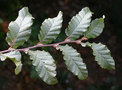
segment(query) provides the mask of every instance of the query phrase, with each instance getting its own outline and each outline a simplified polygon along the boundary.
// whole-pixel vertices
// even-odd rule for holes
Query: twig
[[[85,37],[81,37],[83,38],[73,41],[67,40],[57,43],[44,45],[43,44],[39,44],[29,47],[21,49],[11,49],[0,51],[0,55],[1,54],[8,52],[13,51],[15,50],[24,52],[31,49],[39,47],[48,47],[53,46],[51,47],[56,47],[61,44],[70,43],[74,43],[81,44],[78,42],[84,41],[82,40],[86,40],[86,38]]]

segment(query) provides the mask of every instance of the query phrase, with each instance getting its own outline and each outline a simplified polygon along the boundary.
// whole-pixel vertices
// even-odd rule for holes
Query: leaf
[[[64,58],[66,66],[67,66],[68,70],[70,70],[73,74],[78,76],[78,78],[82,80],[83,79],[85,79],[88,75],[88,73],[85,63],[84,64],[82,59],[83,58],[81,58],[79,53],[74,49],[71,47],[67,45],[65,46],[58,46],[57,48],[58,50],[59,48],[60,52],[61,50],[64,56],[63,58]]]
[[[92,21],[90,26],[88,30],[86,31],[85,36],[87,38],[95,38],[101,34],[103,30],[104,26],[104,19],[102,18],[98,19],[96,19]]]
[[[0,24],[4,22],[3,21],[0,17]]]
[[[57,80],[55,76],[56,76],[56,72],[55,69],[56,71],[56,66],[54,62],[54,60],[51,55],[47,52],[43,51],[37,51],[39,50],[35,51],[30,51],[29,49],[28,54],[30,55],[30,59],[33,60],[32,63],[35,67],[37,72],[38,72],[39,75],[42,80],[48,84],[52,85],[57,83]]]
[[[45,20],[42,24],[40,34],[38,35],[40,42],[44,44],[51,43],[52,41],[56,39],[60,32],[61,31],[62,23],[63,19],[62,21],[62,12],[60,11],[57,17],[53,18],[49,18]]]
[[[21,53],[18,51],[11,51],[11,52],[3,54],[0,54],[0,57],[1,61],[5,61],[5,59],[9,58],[10,59],[14,62],[16,66],[15,71],[16,76],[18,74],[21,72],[22,65],[21,60]]]
[[[92,13],[89,9],[90,8],[86,7],[82,9],[77,15],[73,17],[69,23],[68,27],[65,32],[68,37],[69,35],[69,39],[72,40],[74,40],[78,38],[82,35],[83,35],[84,32],[87,31],[88,26],[89,27],[91,19]]]
[[[33,19],[32,15],[28,12],[28,8],[26,7],[22,8],[19,12],[19,15],[15,21],[10,22],[9,27],[8,27],[10,31],[7,33],[7,38],[6,39],[9,45],[12,46],[14,47],[12,48],[17,48],[19,46],[23,45],[25,41],[27,41],[29,39],[31,32],[31,27],[33,23],[32,19]]]
[[[95,56],[95,59],[100,66],[105,69],[112,70],[110,69],[115,69],[115,63],[112,57],[111,58],[110,50],[104,45],[100,43],[96,44],[97,43],[90,43],[88,42],[81,45],[85,46],[83,47],[87,46],[91,47],[93,51],[93,55]]]

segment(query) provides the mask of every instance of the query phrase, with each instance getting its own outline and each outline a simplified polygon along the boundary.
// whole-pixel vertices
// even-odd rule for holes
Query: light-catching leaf
[[[10,22],[9,27],[8,27],[10,31],[7,33],[7,38],[6,39],[9,45],[12,46],[14,47],[12,48],[17,48],[19,46],[23,45],[25,41],[27,41],[29,39],[31,32],[31,27],[33,23],[32,19],[33,19],[32,15],[28,12],[28,8],[26,7],[22,8],[19,12],[19,15],[15,21]]]
[[[112,70],[110,69],[115,69],[115,63],[112,57],[111,58],[110,50],[104,45],[100,43],[96,44],[97,43],[90,43],[88,42],[83,44],[82,42],[82,46],[85,46],[83,47],[87,46],[91,47],[93,51],[93,55],[95,56],[95,59],[100,66],[105,69]]]
[[[82,80],[86,78],[88,75],[88,73],[85,63],[84,64],[82,59],[83,58],[81,58],[79,53],[74,49],[70,46],[66,45],[67,46],[58,46],[57,48],[58,50],[59,48],[60,52],[61,50],[64,56],[63,58],[64,58],[66,66],[67,66],[68,70],[70,70],[73,74],[78,76],[78,78]]]
[[[90,8],[86,7],[82,9],[77,15],[73,17],[69,23],[68,27],[65,32],[66,32],[66,35],[71,37],[69,37],[70,40],[74,40],[78,38],[82,35],[84,35],[82,34],[86,31],[90,24],[92,13],[89,9]]]
[[[88,30],[86,31],[85,36],[87,38],[95,38],[101,34],[103,30],[104,26],[104,19],[102,18],[98,19],[96,19],[92,21],[90,26]]]
[[[35,51],[30,51],[29,49],[28,54],[30,55],[30,59],[33,60],[32,63],[35,67],[37,72],[38,72],[39,75],[42,80],[48,84],[52,85],[57,83],[57,80],[55,76],[56,76],[56,72],[55,69],[56,71],[56,66],[54,62],[54,60],[51,55],[47,52],[43,51],[37,51],[39,50]]]
[[[21,71],[22,66],[21,59],[21,53],[18,51],[11,51],[11,52],[3,54],[0,54],[0,58],[2,62],[3,61],[8,58],[12,60],[15,64],[16,65],[15,72],[16,75],[20,73]]]
[[[38,36],[41,43],[45,44],[50,43],[54,40],[56,39],[59,34],[61,30],[63,18],[62,20],[62,12],[60,11],[57,17],[53,18],[49,18],[45,20],[42,24],[41,28],[40,33]]]

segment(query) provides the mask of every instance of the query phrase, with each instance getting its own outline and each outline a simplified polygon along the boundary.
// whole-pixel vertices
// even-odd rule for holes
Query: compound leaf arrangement
[[[55,48],[56,50],[60,50],[62,52],[65,62],[67,69],[73,73],[75,75],[81,80],[86,79],[88,75],[88,71],[86,66],[81,57],[80,53],[77,52],[77,50],[67,44],[70,43],[74,43],[79,44],[83,47],[89,47],[93,50],[93,54],[95,57],[95,61],[97,61],[98,65],[102,68],[110,70],[115,69],[115,63],[112,57],[111,56],[109,49],[104,45],[100,43],[89,43],[88,41],[84,43],[81,41],[85,41],[91,38],[95,38],[99,36],[102,32],[104,27],[104,20],[105,16],[101,17],[103,18],[98,18],[94,20],[91,19],[92,15],[92,13],[88,7],[83,8],[77,15],[73,17],[69,23],[69,24],[65,31],[67,37],[64,41],[56,43],[52,43],[58,36],[60,34],[63,20],[63,12],[62,14],[61,10],[55,18],[49,18],[45,20],[44,21],[41,26],[40,32],[38,35],[39,42],[37,45],[31,46],[26,48],[18,49],[18,47],[23,45],[29,38],[31,34],[31,27],[33,23],[33,19],[34,19],[30,13],[29,12],[27,7],[23,7],[19,12],[19,15],[15,21],[10,22],[9,27],[8,27],[10,31],[7,34],[6,40],[10,47],[9,49],[2,51],[0,51],[0,60],[3,61],[8,58],[8,59],[12,60],[15,64],[16,65],[15,72],[16,75],[20,73],[22,68],[21,55],[20,51],[21,52],[25,52],[25,54],[29,55],[31,60],[32,60],[32,65],[36,67],[35,68],[40,78],[46,83],[50,85],[54,85],[54,84],[58,83],[58,81],[56,77],[56,66],[55,61],[49,52],[47,52],[43,50],[31,50],[31,49],[39,47],[47,47],[51,46]]]

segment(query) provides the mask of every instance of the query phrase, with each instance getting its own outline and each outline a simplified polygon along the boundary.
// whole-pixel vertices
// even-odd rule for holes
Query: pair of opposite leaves
[[[89,39],[90,38],[95,38],[101,34],[103,30],[104,26],[104,18],[102,18],[96,19],[91,22],[91,20],[92,12],[90,11],[88,7],[84,7],[76,16],[73,17],[69,23],[68,27],[65,31],[70,40],[74,40],[78,39],[81,35],[84,36]],[[9,45],[12,46],[14,47],[12,48],[16,48],[24,44],[24,42],[28,40],[30,36],[31,32],[31,27],[33,23],[32,19],[33,19],[32,15],[28,12],[28,8],[26,7],[19,11],[19,15],[16,20],[10,23],[9,26],[9,30],[11,30],[7,33],[7,37],[6,39]],[[55,84],[57,83],[56,74],[56,66],[52,57],[48,52],[42,51],[38,51],[40,50],[34,51],[30,50],[27,52],[30,56],[30,60],[31,58],[33,60],[32,64],[36,67],[35,68],[42,80],[48,84]],[[88,72],[85,64],[77,51],[70,46],[67,45],[63,46],[59,45],[56,49],[62,51],[67,68],[75,75],[77,75],[79,79],[84,79],[88,76]],[[54,18],[49,18],[45,20],[42,24],[40,32],[41,33],[37,36],[39,37],[39,41],[43,44],[51,43],[52,41],[56,39],[59,34],[61,30],[62,24],[62,12],[59,12],[58,16]],[[93,43],[88,43],[88,42],[80,45],[84,46],[88,46],[92,48],[93,49],[93,53],[95,57],[95,59],[102,68],[109,69],[114,69],[115,67],[114,61],[110,54],[110,52],[106,46],[101,44],[100,42],[99,44]],[[10,53],[0,54],[1,61],[2,60],[3,61],[7,58],[11,59],[16,65],[15,73],[18,74],[21,70],[22,65],[21,62],[21,56],[20,52],[15,50],[16,51],[8,52]]]

